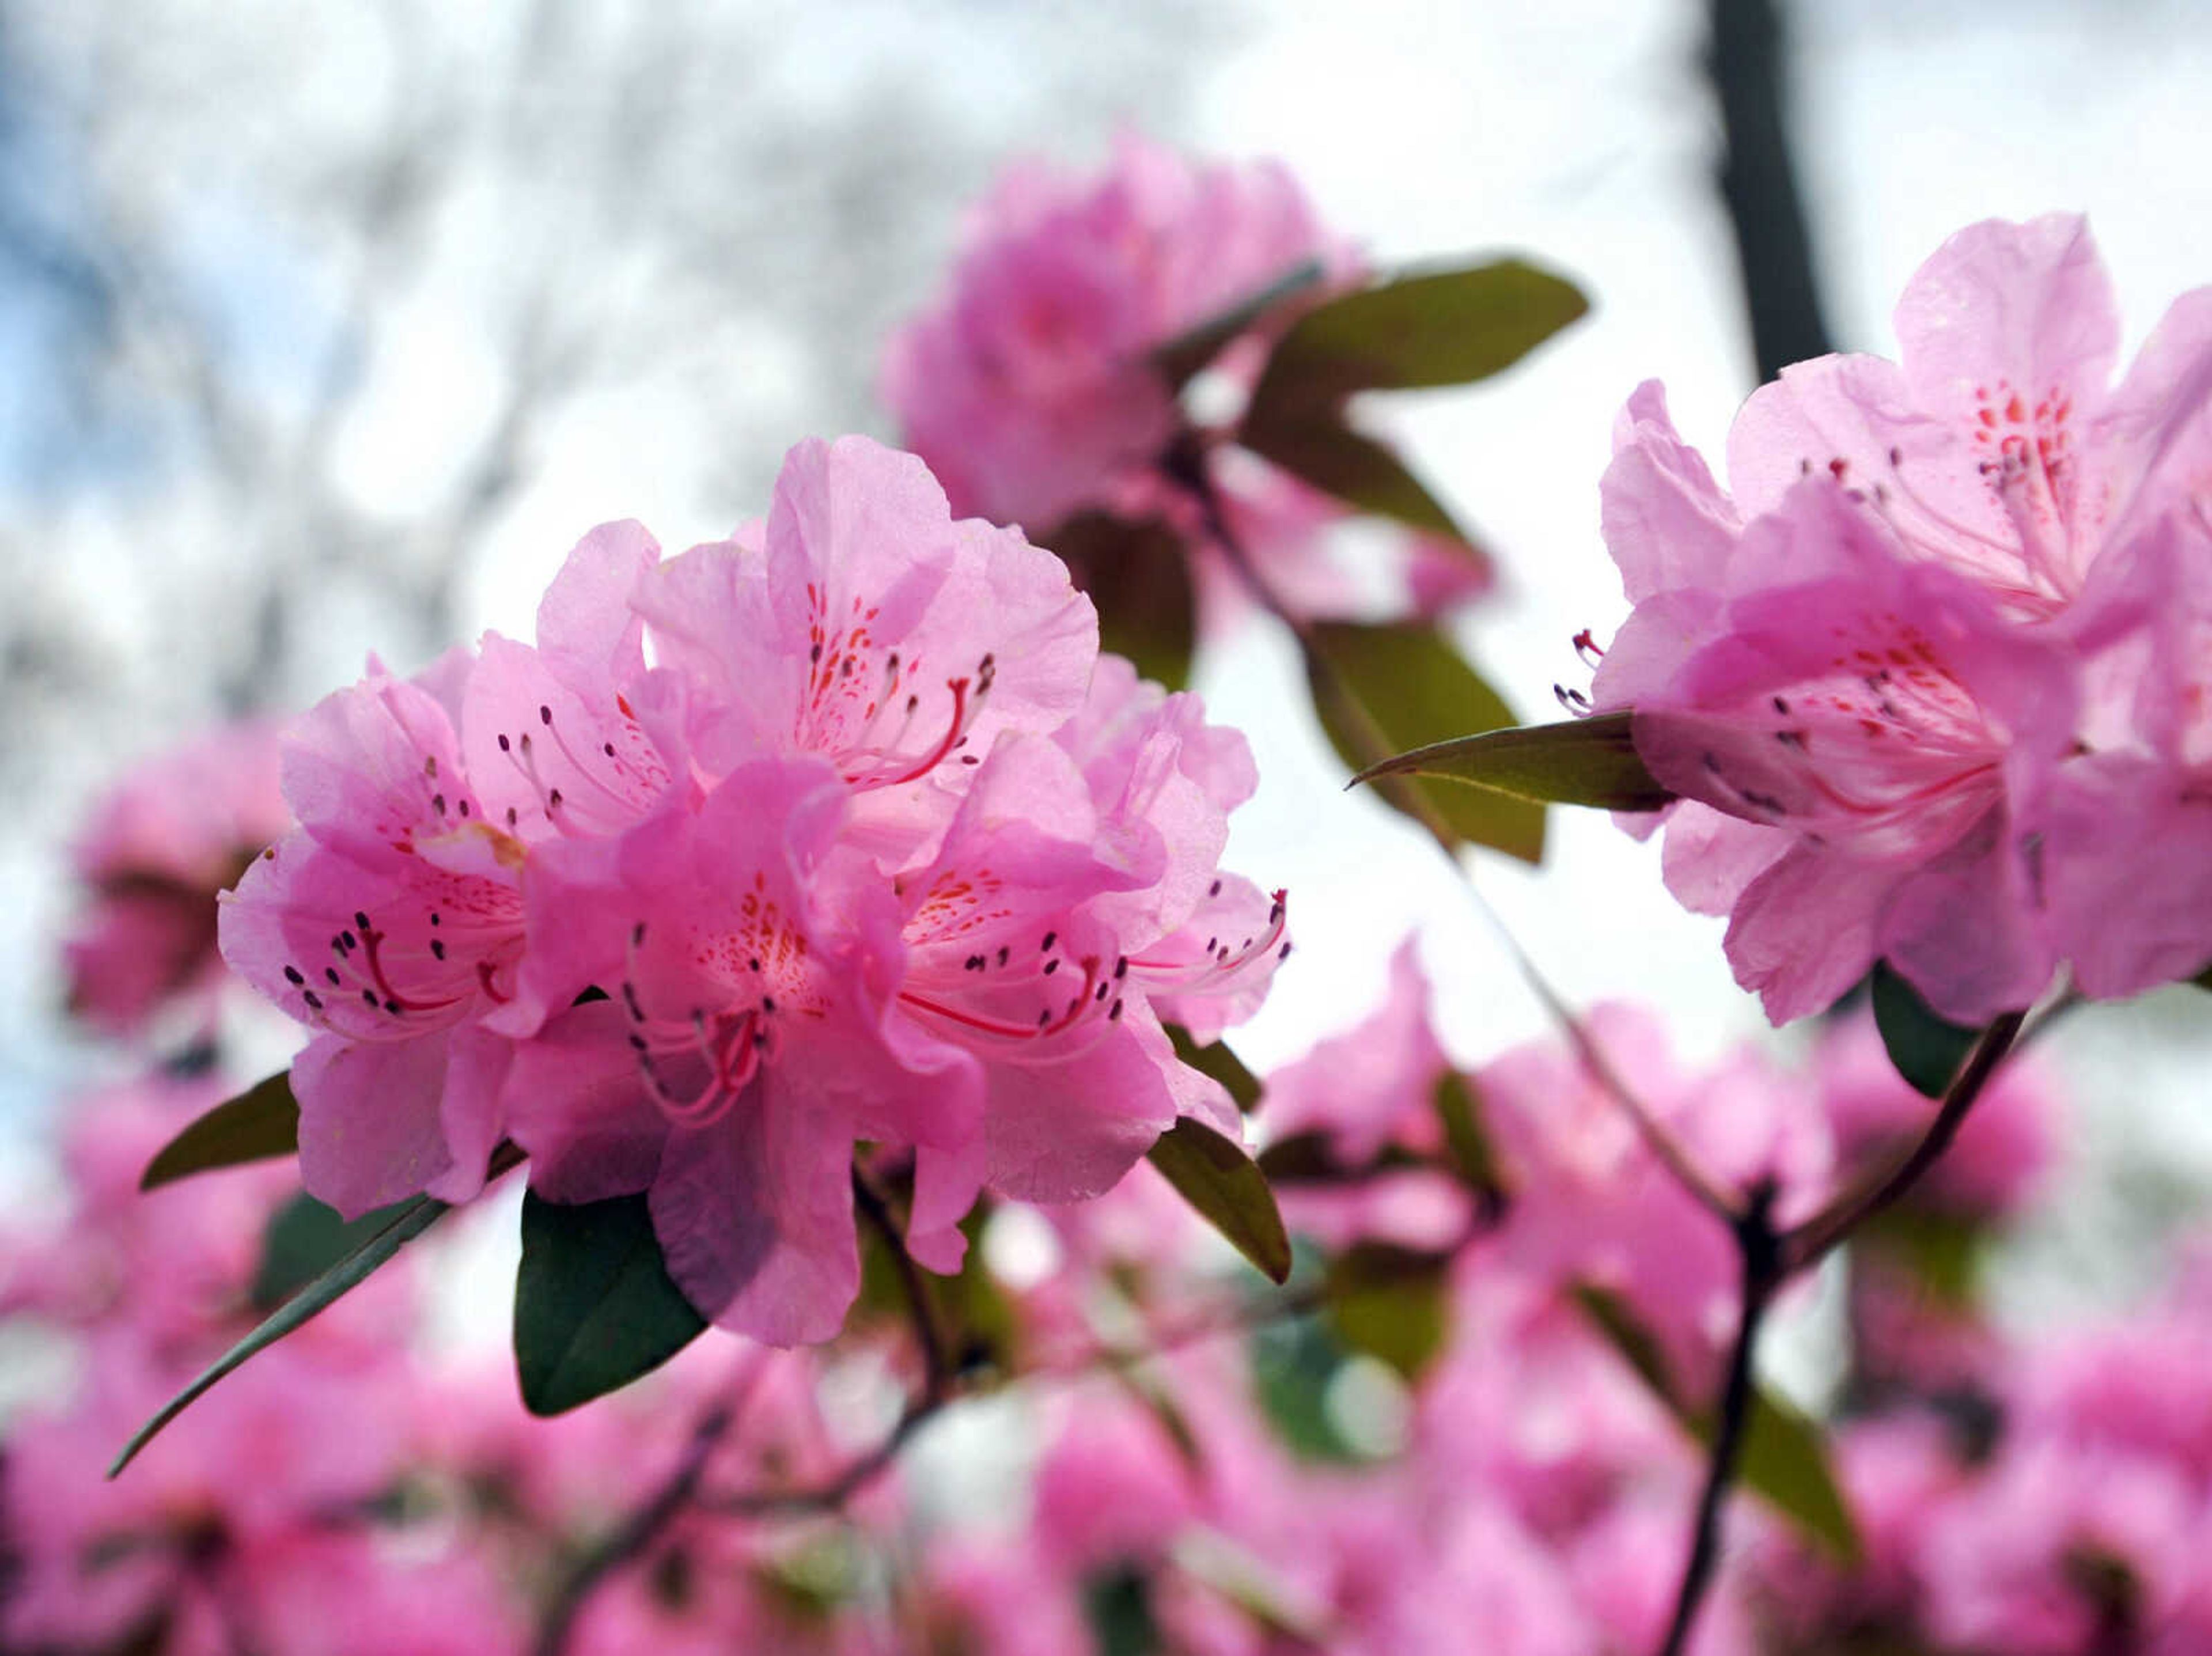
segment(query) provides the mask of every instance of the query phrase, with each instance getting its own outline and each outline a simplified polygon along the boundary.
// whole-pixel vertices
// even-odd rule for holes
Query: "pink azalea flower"
[[[2212,288],[2179,300],[2118,385],[2110,385],[2120,330],[2110,283],[2083,218],[2053,214],[2021,224],[1990,220],[1957,232],[1915,273],[1895,308],[1901,361],[1835,355],[1792,367],[1748,400],[1729,437],[1729,471],[1737,508],[1747,520],[1775,508],[1807,469],[1831,474],[1863,509],[1888,525],[1910,555],[1942,563],[1986,585],[2013,614],[2045,617],[2073,603],[2117,531],[2164,510],[2174,495],[2202,482],[2187,476],[2189,446],[2203,459],[2203,434],[2187,435],[2212,391]]]
[[[93,897],[65,944],[70,1010],[107,1033],[131,1034],[172,998],[205,991],[222,976],[216,945],[216,895],[235,881],[253,857],[289,827],[291,817],[279,787],[276,731],[271,725],[245,723],[218,728],[155,758],[130,774],[97,803],[73,852],[76,870]]]
[[[1928,1532],[1926,1626],[1942,1643],[1970,1649],[1999,1649],[2027,1656],[2074,1656],[2126,1625],[2150,1630],[2166,1624],[2201,1574],[2202,1559],[2194,1549],[2201,1496],[2171,1465],[2033,1439],[2008,1444],[1996,1462],[1975,1483],[1943,1506]]]
[[[281,1588],[297,1562],[295,1550],[332,1513],[358,1508],[386,1490],[397,1474],[406,1392],[389,1383],[397,1369],[329,1365],[311,1343],[289,1343],[264,1355],[208,1397],[191,1420],[153,1442],[125,1477],[110,1482],[100,1475],[118,1443],[190,1373],[171,1362],[155,1362],[126,1325],[105,1333],[88,1353],[90,1381],[66,1410],[12,1422],[7,1465],[0,1480],[0,1531],[22,1571],[0,1611],[0,1640],[12,1648],[105,1648],[161,1611],[173,1618],[170,1649],[211,1656],[237,1647],[234,1617],[258,1613],[264,1594]]]
[[[1441,1489],[1478,1487],[1493,1491],[1534,1533],[1555,1539],[1570,1536],[1605,1513],[1626,1489],[1647,1483],[1693,1499],[1696,1453],[1646,1384],[1623,1362],[1585,1312],[1540,1277],[1520,1269],[1507,1249],[1493,1240],[1471,1250],[1451,1286],[1452,1339],[1417,1393],[1412,1453]]]
[[[1722,528],[1724,504],[1687,490],[1647,511],[1613,543],[1637,607],[1599,666],[1594,705],[1636,710],[1638,749],[1657,779],[1684,798],[1672,811],[1665,871],[1670,889],[1692,909],[1730,915],[1726,949],[1739,982],[1757,991],[1777,1023],[1824,1009],[1885,957],[1941,1012],[1967,1022],[2029,1003],[2048,981],[2053,964],[2010,811],[2007,775],[2065,746],[2074,713],[2074,667],[2067,651],[2008,620],[1987,590],[1946,566],[1907,556],[1888,528],[1824,476],[1805,480],[1736,536]],[[1656,391],[1646,388],[1623,418],[1624,458],[1608,475],[1609,521],[1627,522],[1632,508],[1617,498],[1666,464],[1702,478],[1695,457],[1673,445]],[[1697,531],[1644,538],[1652,523],[1680,519]]]
[[[906,424],[906,435],[965,513],[1042,530],[1086,507],[1107,507],[1125,473],[1156,462],[1175,428],[1176,408],[1165,384],[1145,361],[1146,351],[1222,312],[1313,258],[1349,263],[1318,222],[1297,182],[1278,164],[1197,167],[1133,134],[1122,135],[1109,166],[1095,179],[1068,175],[1036,161],[1012,168],[973,215],[954,288],[943,306],[912,321],[893,340],[884,367],[884,397]]]
[[[425,1189],[447,1200],[465,1199],[481,1188],[488,1155],[501,1133],[495,1101],[511,1048],[495,1026],[515,1013],[525,919],[519,877],[525,846],[487,810],[463,762],[455,719],[473,662],[455,652],[417,680],[399,680],[376,668],[358,685],[330,696],[301,721],[286,749],[285,786],[301,826],[258,858],[222,909],[224,958],[259,992],[318,1033],[294,1065],[294,1089],[301,1104],[301,1169],[309,1190],[349,1217]]]
[[[124,1331],[146,1361],[193,1367],[247,1331],[265,1312],[249,1298],[271,1218],[299,1189],[295,1172],[276,1164],[237,1168],[143,1192],[139,1180],[151,1158],[185,1124],[220,1101],[228,1087],[211,1077],[191,1080],[153,1079],[96,1092],[75,1103],[67,1113],[61,1157],[71,1198],[67,1212],[52,1225],[9,1225],[0,1240],[0,1316],[23,1315],[72,1334],[108,1338]],[[293,1338],[334,1365],[363,1362],[398,1337],[413,1315],[411,1271],[391,1270]]]
[[[1153,349],[1219,315],[1312,260],[1340,282],[1357,279],[1360,259],[1320,224],[1296,181],[1277,164],[1198,165],[1127,133],[1101,173],[1079,177],[1032,161],[1011,170],[972,217],[951,294],[895,335],[884,362],[883,396],[902,422],[907,443],[932,465],[961,513],[1023,525],[1048,545],[1054,528],[1086,510],[1166,519],[1192,548],[1206,614],[1219,620],[1249,599],[1215,549],[1194,503],[1164,475],[1162,460],[1182,420],[1174,395],[1146,358]],[[1304,613],[1342,615],[1364,608],[1362,597],[1326,543],[1349,510],[1246,452],[1228,447],[1207,459],[1232,526],[1280,595]],[[1395,609],[1432,614],[1486,589],[1490,572],[1480,561],[1409,534],[1398,538]],[[1248,394],[1266,361],[1259,331],[1235,342],[1215,364],[1223,385]]]
[[[1729,439],[1729,494],[1668,425],[1656,386],[1641,389],[1624,413],[1605,487],[1605,531],[1635,610],[1597,675],[1597,704],[1639,711],[1638,751],[1685,802],[1671,813],[1666,873],[1686,905],[1730,916],[1730,961],[1778,1022],[1817,1009],[1885,957],[1942,1012],[1968,1022],[2028,1003],[2066,958],[2090,994],[2120,995],[2194,970],[2212,955],[2212,915],[2192,870],[2205,859],[2171,853],[2201,834],[2195,763],[2174,747],[2191,672],[2142,676],[2143,658],[2194,661],[2195,601],[2208,470],[2205,409],[2212,395],[2212,288],[2180,299],[2115,387],[2118,325],[2108,285],[2081,220],[2054,215],[2019,226],[1990,221],[1954,235],[1913,278],[1897,309],[1903,361],[1836,355],[1793,367],[1747,403]],[[2141,879],[2142,856],[2162,852],[2171,879]],[[2142,824],[2134,855],[2114,843],[2113,823]]]
[[[541,607],[536,647],[492,636],[414,682],[379,672],[319,707],[293,743],[286,779],[302,827],[258,864],[224,913],[225,948],[258,987],[319,1032],[295,1067],[308,1186],[349,1213],[422,1189],[450,1200],[471,1195],[501,1135],[529,1151],[540,1194],[577,1202],[647,1189],[671,1271],[703,1311],[756,1336],[787,1344],[834,1334],[858,1284],[850,1162],[862,1140],[917,1158],[910,1245],[927,1265],[954,1269],[963,1245],[956,1225],[982,1188],[1035,1200],[1080,1200],[1108,1189],[1181,1113],[1237,1129],[1226,1095],[1173,1059],[1163,1015],[1207,1038],[1255,1006],[1284,949],[1282,901],[1218,869],[1230,811],[1255,784],[1242,737],[1206,725],[1197,701],[1139,683],[1126,663],[1097,664],[1094,616],[1058,561],[1012,531],[957,520],[921,463],[854,438],[793,451],[766,523],[667,562],[635,525],[609,525],[580,543]]]
[[[2100,565],[2068,628],[2084,655],[2090,694],[2070,746],[2040,768],[2020,816],[2052,933],[2070,959],[2078,988],[2094,998],[2122,997],[2198,973],[2212,957],[2212,883],[2204,870],[2212,846],[2212,719],[2206,714],[2212,683],[2205,652],[2212,612],[2212,463],[2201,468],[2193,507],[2158,518]]]
[[[474,1195],[502,1127],[496,1101],[515,1038],[531,1034],[552,1006],[567,1007],[584,983],[557,986],[550,1002],[525,975],[526,900],[522,871],[532,855],[606,837],[656,807],[680,775],[629,697],[650,704],[638,622],[623,603],[659,551],[636,525],[607,525],[574,549],[541,604],[536,649],[487,634],[480,657],[454,652],[411,682],[375,670],[358,686],[330,697],[301,723],[288,746],[284,784],[302,826],[257,862],[222,910],[225,955],[261,992],[319,1033],[295,1064],[294,1087],[301,1106],[301,1168],[309,1189],[349,1216],[422,1190],[452,1201]]]

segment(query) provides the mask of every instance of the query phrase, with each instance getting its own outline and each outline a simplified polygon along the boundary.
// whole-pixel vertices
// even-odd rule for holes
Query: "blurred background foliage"
[[[807,432],[887,428],[871,392],[886,330],[940,286],[964,203],[1018,154],[1094,160],[1118,124],[1222,155],[1281,154],[1376,260],[1524,251],[1576,274],[1597,311],[1542,361],[1470,393],[1426,392],[1389,410],[1425,480],[1499,558],[1506,591],[1468,623],[1470,648],[1524,716],[1571,670],[1571,636],[1621,611],[1595,525],[1610,414],[1640,378],[1664,374],[1685,433],[1711,443],[1764,358],[1814,350],[1808,315],[1840,346],[1886,349],[1888,299],[1942,234],[1978,216],[2086,207],[2115,270],[2132,336],[2203,270],[2188,227],[2212,209],[2201,98],[2212,47],[2191,5],[2087,0],[1784,6],[1772,60],[1714,58],[1706,8],[1686,0],[1522,7],[1139,0],[1111,7],[867,0],[851,4],[205,4],[203,0],[12,0],[0,15],[0,1191],[34,1190],[41,1125],[94,1058],[63,1029],[52,941],[72,900],[60,847],[92,790],[125,765],[227,713],[295,709],[353,675],[372,646],[406,669],[489,623],[519,629],[544,576],[591,523],[635,514],[679,546],[757,508],[785,445]],[[1542,1016],[1408,829],[1370,800],[1327,801],[1342,776],[1304,709],[1288,646],[1248,628],[1196,680],[1218,716],[1251,730],[1267,786],[1238,829],[1237,860],[1298,893],[1303,960],[1243,1044],[1269,1064],[1370,1002],[1396,937],[1423,925],[1449,1029],[1485,1052],[1540,1028]],[[2079,1187],[2016,1267],[2017,1302],[2100,1296],[2126,1279],[2212,1185],[2212,1121],[2194,1102],[2205,1048],[2191,1005],[2170,997],[2076,1019],[2061,1053],[2086,1094]],[[1573,995],[1650,998],[1707,1052],[1756,1027],[1704,923],[1660,891],[1650,854],[1582,814],[1554,824],[1547,876],[1486,864],[1486,888]],[[1750,326],[1723,191],[1771,188],[1725,166],[1722,120],[1785,122],[1803,185],[1807,258],[1752,253],[1766,288],[1819,306]],[[1778,100],[1742,109],[1714,92],[1713,64]]]

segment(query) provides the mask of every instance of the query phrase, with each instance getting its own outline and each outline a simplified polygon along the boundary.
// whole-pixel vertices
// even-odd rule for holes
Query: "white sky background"
[[[1330,223],[1364,240],[1380,263],[1486,249],[1522,251],[1576,276],[1595,300],[1595,316],[1513,373],[1472,391],[1428,394],[1376,410],[1407,438],[1425,475],[1496,549],[1511,591],[1468,623],[1466,642],[1528,718],[1556,717],[1549,686],[1582,679],[1568,640],[1584,625],[1605,638],[1625,610],[1595,528],[1612,416],[1638,379],[1662,377],[1684,434],[1716,453],[1751,373],[1725,229],[1709,177],[1718,133],[1697,72],[1700,7],[1674,3],[1246,3],[1209,36],[1182,127],[1163,136],[1223,155],[1279,154],[1303,176]],[[1832,328],[1841,344],[1889,351],[1888,308],[1912,268],[1950,231],[1982,216],[2087,209],[2116,275],[2130,344],[2183,288],[2211,279],[2212,167],[2206,167],[2212,27],[2196,6],[2031,0],[2005,5],[1875,1],[1796,9],[1798,148]],[[1254,628],[1200,675],[1214,716],[1246,728],[1261,760],[1262,793],[1238,821],[1231,862],[1265,883],[1289,885],[1299,951],[1241,1045],[1258,1067],[1288,1058],[1370,1006],[1398,939],[1419,928],[1451,1046],[1471,1061],[1545,1028],[1541,1015],[1425,840],[1363,799],[1338,797],[1341,774],[1311,726],[1289,650]],[[488,533],[463,596],[466,622],[526,634],[538,593],[577,535],[606,516],[640,516],[671,549],[726,533],[729,474],[747,478],[758,510],[776,452],[726,452],[724,431],[672,427],[653,384],[585,401],[547,434],[538,476]],[[1692,1053],[1771,1034],[1720,959],[1718,924],[1685,916],[1659,888],[1656,858],[1594,814],[1559,812],[1540,875],[1482,858],[1478,880],[1571,998],[1638,997],[1663,1008]],[[2200,1107],[2209,1040],[2171,1001],[2081,1015],[2060,1045],[2077,1071],[2117,1075],[2081,1098],[2100,1172],[2125,1175],[2051,1231],[2026,1283],[2086,1283],[2065,1262],[2084,1235],[2127,1238],[2172,1209],[2145,1196],[2212,1187],[2212,1114]],[[46,951],[64,901],[51,803],[25,813],[41,834],[1,844],[0,1192],[25,1179],[23,1140],[77,1052],[57,1042]],[[944,77],[1007,147],[1097,156],[1104,120],[1060,123],[1007,97],[1054,30],[995,28],[982,58],[940,27],[885,26],[896,9],[869,7],[865,25],[793,10],[808,41],[775,70],[832,89],[859,64],[903,61]],[[434,477],[441,453],[434,410],[466,409],[481,393],[471,348],[479,286],[466,270],[425,293],[379,371],[391,380],[342,440],[341,468],[364,488],[404,493]],[[887,429],[879,414],[823,396],[780,340],[750,340],[743,430]],[[325,688],[351,676],[358,642],[337,624]],[[943,281],[937,267],[884,272],[916,301]],[[109,558],[118,591],[134,578],[129,558]]]

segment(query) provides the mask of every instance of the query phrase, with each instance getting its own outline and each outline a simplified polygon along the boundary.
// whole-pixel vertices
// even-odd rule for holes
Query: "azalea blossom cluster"
[[[778,1344],[835,1335],[859,1283],[851,1170],[860,1142],[913,1158],[908,1250],[935,1270],[957,1269],[965,1243],[957,1225],[980,1192],[1061,1202],[1103,1192],[1182,1113],[1237,1127],[1220,1085],[1176,1062],[1162,1018],[1206,1040],[1255,1006],[1285,952],[1285,899],[1218,869],[1229,813],[1255,786],[1244,742],[1097,650],[1093,614],[1058,561],[1012,531],[954,518],[921,461],[853,438],[793,449],[765,522],[669,560],[636,525],[603,527],[579,545],[543,601],[534,647],[494,634],[409,680],[380,670],[319,705],[289,738],[284,786],[301,826],[258,859],[222,908],[223,954],[245,979],[315,1032],[292,1070],[307,1189],[349,1216],[417,1192],[468,1198],[502,1138],[523,1150],[541,1197],[575,1204],[646,1191],[671,1275],[704,1317]]]
[[[1194,426],[1156,352],[1291,280],[1309,297],[1358,284],[1368,272],[1355,246],[1323,226],[1299,182],[1279,163],[1195,163],[1133,133],[1122,134],[1103,169],[1079,174],[1040,161],[1013,167],[973,211],[947,294],[895,334],[884,355],[881,391],[909,446],[933,467],[958,511],[1023,526],[1047,546],[1070,519],[1087,512],[1165,522],[1189,552],[1206,614],[1218,622],[1251,602],[1188,483],[1172,474],[1169,451]],[[1468,545],[1410,531],[1369,550],[1358,572],[1332,554],[1328,536],[1353,509],[1234,442],[1238,413],[1266,365],[1269,346],[1302,301],[1288,295],[1236,329],[1206,376],[1217,400],[1198,461],[1226,525],[1275,598],[1306,616],[1342,616],[1372,608],[1380,586],[1393,612],[1431,616],[1479,596],[1493,579],[1488,561]]]
[[[1686,906],[1729,916],[1728,957],[1777,1022],[1823,1009],[1884,959],[1946,1017],[1971,1023],[2030,1004],[2064,965],[2083,994],[2118,998],[2194,974],[2212,960],[2205,779],[2206,594],[2212,591],[2212,288],[2179,299],[2115,385],[2118,324],[2109,282],[2082,220],[2056,215],[2019,225],[1992,221],[1959,232],[1911,279],[1895,312],[1902,361],[1840,355],[1796,365],[1749,399],[1729,435],[1727,492],[1674,430],[1656,383],[1638,390],[1622,415],[1602,492],[1605,534],[1634,609],[1596,670],[1593,705],[1635,710],[1636,747],[1656,778],[1681,798],[1667,821],[1666,878]]]
[[[525,1416],[501,1370],[426,1355],[427,1268],[392,1269],[222,1386],[113,1483],[95,1476],[121,1432],[257,1315],[297,1198],[283,1169],[233,1169],[140,1194],[138,1169],[218,1083],[156,1080],[83,1101],[65,1158],[75,1206],[64,1228],[10,1234],[0,1311],[81,1344],[89,1385],[9,1422],[0,1537],[17,1573],[0,1625],[9,1647],[91,1653],[136,1635],[165,1656],[267,1647],[317,1653],[521,1651],[543,1636],[566,1571],[690,1464],[690,1500],[565,1616],[561,1648],[579,1653],[755,1647],[875,1656],[936,1644],[985,1656],[1097,1656],[1143,1633],[1164,1647],[1259,1656],[1291,1641],[1358,1656],[1492,1647],[1538,1656],[1654,1648],[1670,1606],[1703,1453],[1684,1416],[1711,1403],[1730,1333],[1735,1264],[1727,1241],[1559,1041],[1534,1042],[1462,1071],[1430,1023],[1427,984],[1408,947],[1375,1014],[1267,1077],[1257,1112],[1287,1216],[1330,1287],[1317,1313],[1239,1290],[1202,1223],[1146,1165],[1095,1201],[992,1211],[958,1288],[1013,1388],[988,1408],[1009,1499],[949,1514],[897,1467],[856,1495],[834,1525],[781,1517],[762,1496],[822,1486],[866,1443],[824,1406],[825,1380],[897,1374],[912,1358],[896,1316],[870,1311],[832,1355],[707,1339],[623,1393],[550,1422]],[[2198,1571],[2212,1499],[2202,1268],[2138,1312],[2019,1341],[1989,1323],[1974,1276],[1930,1277],[1919,1244],[1940,1225],[1983,1247],[2044,1191],[2062,1146],[2051,1079],[2029,1062],[1989,1094],[1935,1180],[1850,1252],[1852,1287],[1878,1259],[1886,1296],[1942,1317],[1942,1339],[1898,1338],[1895,1319],[1853,1320],[1851,1366],[1831,1440],[1856,1562],[1755,1493],[1735,1507],[1722,1580],[1692,1647],[1702,1656],[1767,1656],[1883,1638],[1939,1656],[2090,1656],[2121,1638],[2165,1656],[2212,1637]],[[1745,1052],[1700,1068],[1674,1058],[1650,1014],[1616,1004],[1593,1015],[1599,1038],[1635,1064],[1656,1113],[1711,1166],[1740,1179],[1773,1178],[1790,1213],[1919,1131],[1929,1106],[1881,1066],[1864,1022],[1838,1025],[1802,1073]],[[1480,1171],[1452,1156],[1437,1100],[1455,1077],[1494,1153]],[[1436,1327],[1425,1347],[1396,1347],[1357,1314],[1366,1259],[1406,1324]],[[1665,1396],[1590,1307],[1596,1295],[1660,1350]],[[364,1614],[327,1614],[337,1588]]]

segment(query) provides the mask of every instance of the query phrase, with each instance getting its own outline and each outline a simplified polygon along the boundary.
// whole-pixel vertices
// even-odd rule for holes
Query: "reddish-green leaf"
[[[1960,1026],[1941,1017],[1887,961],[1877,961],[1873,972],[1870,995],[1876,1025],[1893,1067],[1905,1081],[1928,1098],[1941,1099],[1982,1034],[1981,1029]]]
[[[1249,1113],[1259,1105],[1262,1092],[1262,1083],[1224,1043],[1218,1040],[1200,1046],[1181,1025],[1169,1023],[1164,1026],[1179,1060],[1221,1083],[1242,1113]]]
[[[1497,373],[1587,312],[1587,301],[1571,282],[1515,258],[1468,266],[1411,272],[1378,285],[1328,300],[1304,314],[1279,342],[1251,402],[1255,423],[1276,423],[1285,410],[1311,410],[1364,390],[1438,387],[1471,383]]]
[[[1325,493],[1364,511],[1468,545],[1468,537],[1445,508],[1390,448],[1354,430],[1330,412],[1310,418],[1248,424],[1240,434],[1242,444]]]
[[[1414,625],[1376,626],[1323,622],[1307,628],[1309,680],[1317,713],[1334,747],[1355,772],[1364,770],[1389,756],[1469,731],[1513,725],[1512,711],[1435,629]],[[1534,802],[1495,791],[1443,786],[1415,776],[1382,778],[1376,790],[1395,808],[1464,842],[1487,846],[1531,863],[1540,861],[1544,840],[1544,809]]]
[[[1182,1118],[1156,1142],[1147,1157],[1195,1211],[1277,1284],[1287,1280],[1292,1265],[1290,1242],[1274,1198],[1256,1163],[1234,1142],[1190,1118]]]
[[[1627,811],[1660,810],[1675,797],[1652,778],[1633,746],[1629,713],[1618,712],[1550,725],[1492,730],[1432,743],[1364,767],[1353,779],[1361,783],[1401,776],[1431,777],[1526,799]]]
[[[1126,656],[1143,676],[1177,690],[1188,682],[1196,632],[1195,600],[1186,547],[1172,529],[1158,519],[1131,520],[1087,512],[1068,520],[1048,535],[1049,548],[1066,562],[1077,585],[1089,595],[1097,613],[1101,649]]]
[[[245,1092],[216,1106],[186,1125],[156,1154],[142,1176],[141,1189],[149,1191],[197,1173],[296,1153],[300,1111],[290,1088],[289,1071],[281,1071],[264,1079]]]

